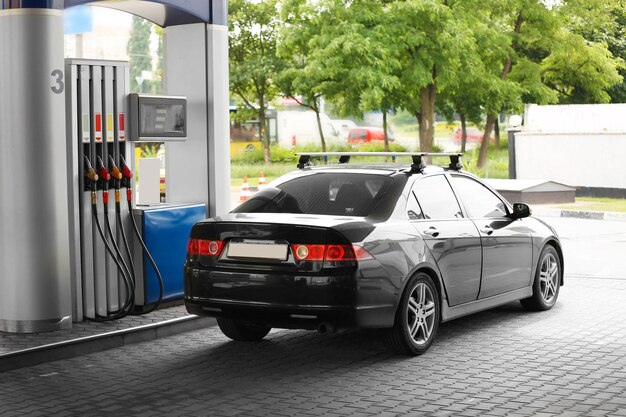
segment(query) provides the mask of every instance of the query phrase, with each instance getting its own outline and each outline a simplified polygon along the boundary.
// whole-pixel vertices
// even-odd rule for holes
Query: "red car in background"
[[[356,127],[350,129],[348,135],[348,144],[358,144],[369,143],[373,141],[384,141],[384,129],[377,127]],[[393,136],[391,133],[388,134],[389,140],[393,141]]]
[[[481,142],[482,138],[484,132],[477,128],[471,127],[466,128],[467,134],[467,142]],[[451,138],[456,141],[462,141],[462,132],[461,128],[457,128],[453,133]],[[493,132],[490,137],[490,141],[494,141],[495,139]]]

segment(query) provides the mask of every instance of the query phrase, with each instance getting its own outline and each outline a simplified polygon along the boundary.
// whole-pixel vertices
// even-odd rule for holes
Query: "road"
[[[558,218],[548,218],[563,238],[566,261],[566,281],[554,310],[528,314],[515,303],[443,324],[431,350],[420,358],[395,357],[386,351],[374,331],[354,331],[325,335],[305,331],[273,330],[265,341],[254,343],[233,343],[212,328],[0,374],[0,415],[60,416],[64,415],[273,416],[312,415],[347,416],[443,415],[466,416],[505,415],[626,416],[626,282],[624,263],[626,256],[626,223]]]
[[[626,280],[626,222],[600,221],[581,219],[557,218],[545,218],[557,231],[562,240],[566,263],[566,275],[574,277],[617,278]]]

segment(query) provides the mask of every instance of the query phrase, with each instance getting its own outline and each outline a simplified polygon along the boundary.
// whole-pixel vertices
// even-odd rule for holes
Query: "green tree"
[[[585,97],[585,102],[606,102],[610,99],[606,91],[621,80],[617,70],[619,63],[607,49],[605,44],[586,41],[582,36],[572,32],[567,26],[562,7],[558,5],[551,6],[539,0],[495,0],[491,2],[482,2],[483,11],[488,14],[491,28],[499,28],[500,32],[490,50],[483,51],[486,61],[500,60],[500,64],[486,67],[490,75],[483,104],[487,117],[477,163],[477,167],[483,167],[486,161],[489,137],[495,128],[498,112],[519,109],[525,101],[543,104],[555,103],[564,98],[575,94]]]
[[[280,52],[291,63],[281,76],[281,85],[285,94],[294,97],[301,96],[301,103],[316,112],[323,150],[327,149],[319,116],[320,110],[319,103],[322,97],[333,103],[340,114],[362,116],[363,111],[382,111],[385,131],[385,148],[388,149],[386,122],[386,113],[394,108],[393,92],[399,87],[399,80],[391,71],[395,65],[389,49],[394,45],[386,38],[385,3],[375,0],[348,1],[338,0],[325,0],[318,2],[303,0],[288,0],[283,3],[282,16],[286,24]]]
[[[349,9],[357,25],[354,29],[360,33],[359,41],[365,45],[355,62],[347,62],[348,71],[353,77],[343,79],[346,85],[342,90],[350,93],[335,94],[334,99],[343,99],[344,103],[342,107],[350,114],[361,116],[364,111],[381,111],[383,120],[384,144],[384,150],[389,152],[389,130],[387,116],[399,109],[398,104],[403,97],[404,89],[401,83],[399,73],[401,66],[398,57],[397,44],[392,37],[394,33],[389,30],[394,24],[390,11],[389,3],[375,0],[353,3]],[[345,38],[350,39],[351,35],[347,33]],[[355,104],[359,105],[357,113]]]
[[[607,91],[611,102],[616,103],[626,102],[626,85],[623,79],[626,73],[626,67],[622,64],[626,58],[626,3],[622,0],[569,0],[562,5],[560,12],[564,17],[566,26],[571,33],[582,36],[587,43],[605,45],[612,56],[619,59],[618,72],[622,80],[612,85]],[[565,92],[560,101],[562,103],[581,103],[594,102],[593,93],[583,86]],[[579,61],[578,64],[581,68],[581,73],[574,75],[583,77],[589,75],[584,72],[593,71],[594,61],[588,63]],[[598,54],[600,62],[606,60],[606,52],[599,47],[594,52]],[[581,39],[572,39],[573,42],[581,42]],[[602,82],[601,79],[594,82]]]
[[[611,39],[607,40],[608,47],[613,56],[618,57],[624,62],[626,61],[626,3],[621,2],[621,7],[613,12],[615,16],[615,25],[613,31],[614,35]],[[609,89],[609,93],[612,103],[626,103],[626,66],[622,65],[619,69],[619,74],[622,78],[622,81]]]
[[[388,31],[387,39],[393,49],[393,60],[400,62],[396,74],[403,88],[396,100],[397,105],[415,116],[419,125],[419,146],[421,151],[431,151],[433,146],[435,113],[438,94],[456,84],[466,67],[464,62],[475,48],[473,34],[464,23],[464,15],[453,8],[455,3],[447,0],[396,0],[388,3]]]
[[[127,46],[127,50],[129,57],[130,80],[131,84],[131,91],[136,92],[159,92],[161,88],[160,77],[153,80],[144,80],[140,86],[136,79],[142,76],[142,71],[152,71],[152,56],[150,50],[150,38],[154,25],[150,22],[138,16],[133,16],[130,37]]]
[[[230,87],[231,93],[235,95],[237,104],[242,106],[255,113],[260,125],[261,138],[264,144],[265,164],[271,164],[270,141],[265,115],[270,102],[276,98],[280,92],[273,80],[277,77],[283,67],[283,63],[276,53],[280,25],[277,0],[254,1],[250,0],[230,0],[229,5],[229,45]]]
[[[163,92],[163,28],[156,25],[153,25],[152,29],[157,37],[157,44],[156,55],[157,61],[156,66],[153,71],[154,71],[154,78],[151,83],[151,92],[158,94],[164,93]]]
[[[614,57],[611,48],[623,47],[619,35],[619,23],[624,16],[623,0],[565,0],[561,3],[538,0],[284,0],[282,10],[283,29],[278,50],[289,64],[276,80],[285,94],[293,97],[319,114],[322,97],[332,102],[345,114],[356,114],[370,110],[381,110],[385,116],[389,110],[404,109],[415,116],[419,125],[420,147],[422,151],[431,151],[434,138],[434,116],[436,107],[445,114],[459,113],[464,123],[466,118],[474,122],[486,117],[478,164],[481,168],[485,164],[488,140],[497,124],[497,114],[521,111],[524,103],[605,102],[612,97],[606,92],[623,81],[618,71],[623,70],[622,61]],[[324,150],[325,144],[320,122],[318,124]]]
[[[332,16],[335,9],[332,1],[322,1],[315,3],[304,0],[287,0],[283,2],[281,16],[285,23],[279,48],[279,55],[286,61],[287,65],[281,73],[277,81],[284,95],[293,99],[301,105],[310,109],[315,112],[322,147],[322,151],[326,152],[326,143],[321,121],[322,101],[329,82],[332,84],[335,74],[327,72],[328,64],[319,59],[321,54],[320,48],[328,47],[331,40],[324,42],[320,41],[332,20],[341,20]]]
[[[494,61],[499,63],[498,59],[484,52],[497,50],[499,33],[495,28],[491,28],[484,12],[471,1],[453,1],[448,3],[455,16],[459,19],[459,26],[467,35],[464,50],[459,58],[460,67],[455,77],[451,78],[444,88],[440,90],[436,106],[438,113],[443,115],[451,122],[457,113],[461,123],[461,152],[466,152],[468,122],[477,125],[483,122],[483,106],[489,85],[490,72],[489,68],[494,66]]]

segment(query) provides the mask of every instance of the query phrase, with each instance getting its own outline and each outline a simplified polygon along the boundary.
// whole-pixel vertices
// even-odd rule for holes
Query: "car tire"
[[[262,339],[270,332],[271,327],[256,324],[237,320],[221,318],[217,318],[218,325],[223,334],[229,338],[236,341],[257,341]]]
[[[525,309],[531,311],[545,311],[550,309],[555,305],[559,293],[562,274],[560,259],[559,255],[555,248],[551,245],[545,246],[540,255],[532,288],[534,294],[528,298],[519,301]]]
[[[436,337],[441,318],[440,303],[438,292],[430,276],[424,273],[417,273],[408,282],[402,295],[396,314],[394,326],[386,330],[383,339],[385,346],[394,353],[400,355],[414,356],[423,354],[429,349]]]

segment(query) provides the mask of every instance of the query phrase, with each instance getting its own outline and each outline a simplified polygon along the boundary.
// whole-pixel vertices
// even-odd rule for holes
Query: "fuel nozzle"
[[[111,179],[111,175],[110,174],[107,170],[100,156],[98,156],[97,159],[98,165],[97,163],[98,168],[98,172],[99,178],[103,181],[107,182]]]
[[[91,191],[91,199],[92,207],[95,212],[95,207],[97,200],[96,190],[97,186],[97,182],[99,178],[91,164],[89,159],[85,154],[84,161],[86,170],[85,177],[89,180],[86,185],[86,189]]]
[[[122,174],[125,178],[129,180],[133,177],[133,173],[128,166],[123,156],[121,154],[120,157],[120,162],[122,169]]]
[[[88,181],[85,181],[85,190],[91,190],[92,194],[92,201],[95,197],[95,194],[99,177],[95,169],[91,166],[91,162],[87,156],[88,155],[84,155],[85,167],[85,176]]]
[[[98,180],[99,178],[96,172],[92,166],[87,156],[85,154],[84,159],[84,161],[86,169],[86,171],[85,175],[94,185]]]
[[[120,163],[122,170],[122,175],[123,177],[121,181],[121,186],[127,188],[127,190],[130,190],[130,186],[131,178],[133,177],[133,173],[128,166],[123,156],[121,154],[120,157]]]
[[[103,202],[105,206],[108,204],[108,184],[111,178],[110,174],[107,170],[100,156],[98,156],[97,159],[98,172],[101,183],[102,193]]]
[[[119,170],[115,163],[114,159],[110,154],[109,156],[110,175],[114,178],[112,179],[114,179],[118,181],[122,179],[123,178],[123,174]]]
[[[114,181],[115,192],[115,196],[116,210],[120,210],[119,204],[120,202],[120,188],[121,180],[123,179],[123,175],[117,167],[113,158],[110,154],[109,156],[109,163],[111,176],[113,177]]]

